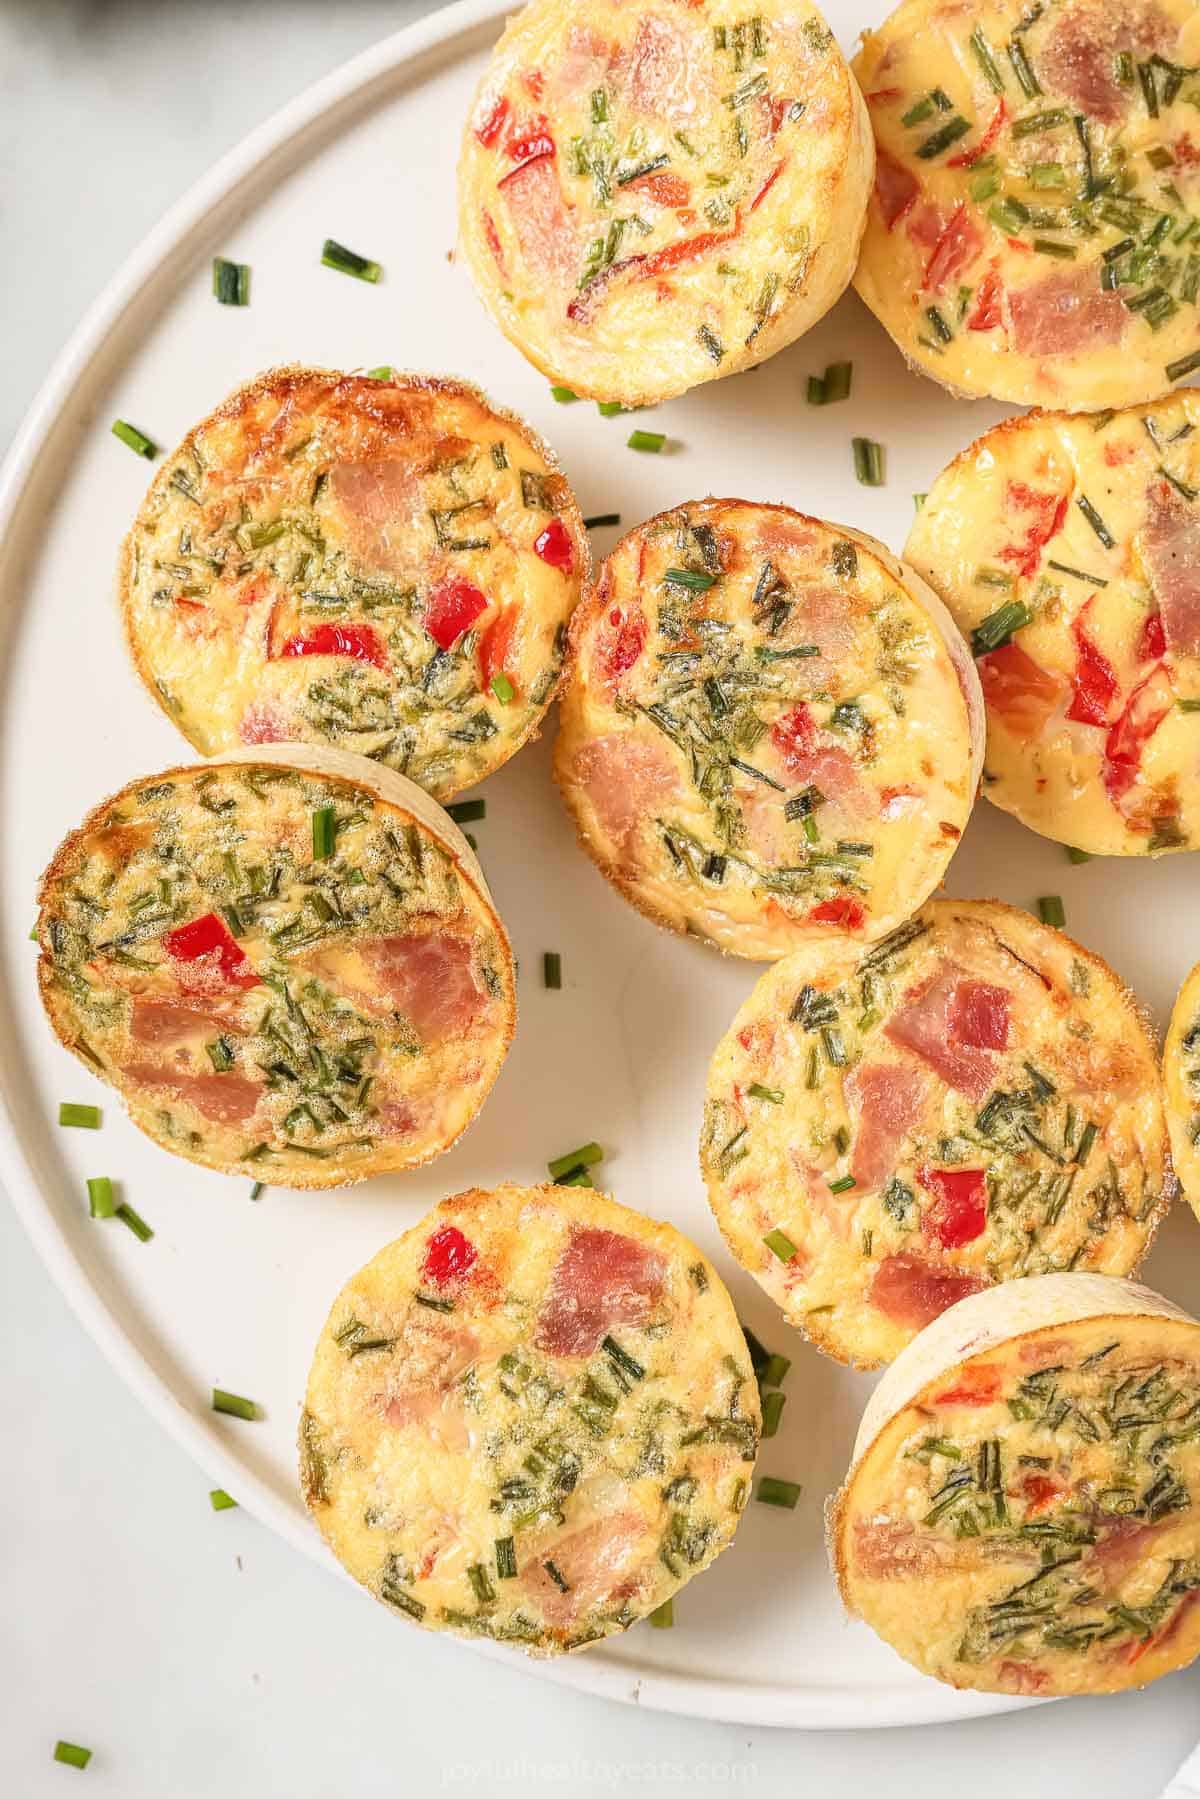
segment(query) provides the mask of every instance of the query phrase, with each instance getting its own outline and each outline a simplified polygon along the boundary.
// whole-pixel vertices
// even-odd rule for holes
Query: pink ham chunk
[[[381,459],[358,463],[337,463],[330,472],[330,490],[341,507],[364,525],[381,530],[392,524],[411,525],[426,519],[420,480],[412,463],[395,459]]]
[[[534,1337],[536,1346],[556,1356],[589,1356],[614,1326],[643,1324],[650,1318],[661,1293],[667,1268],[662,1257],[630,1236],[604,1229],[576,1228],[556,1264],[548,1296],[537,1319]]]
[[[1094,268],[1054,272],[1029,285],[1010,291],[1009,300],[1013,346],[1019,353],[1036,357],[1077,353],[1121,342],[1130,314],[1117,293],[1105,293],[1099,286]]]
[[[434,929],[427,933],[358,940],[353,950],[366,969],[375,992],[361,996],[377,1012],[384,1007],[404,1015],[424,1042],[436,1042],[467,1030],[483,1012],[488,998],[476,978],[471,940],[451,931]],[[318,949],[306,958],[306,965],[336,988],[339,976],[331,960],[333,952]]]
[[[179,999],[135,996],[132,1001],[128,1032],[132,1041],[139,1044],[171,1047],[182,1043],[202,1032],[211,1037],[229,1028],[228,1021],[213,1013]]]
[[[846,817],[863,820],[878,814],[878,799],[862,780],[852,755],[840,745],[832,742],[817,726],[808,707],[802,703],[776,719],[771,728],[770,741],[787,776],[797,783],[816,786],[824,800],[837,806]]]
[[[579,259],[575,231],[565,202],[554,156],[547,153],[523,164],[504,177],[499,185],[530,274],[556,288],[574,284]]]
[[[1200,657],[1200,525],[1192,505],[1182,500],[1163,484],[1156,484],[1150,491],[1148,521],[1142,538],[1153,589],[1159,602],[1165,646],[1174,657]]]
[[[695,121],[704,78],[692,54],[693,38],[676,19],[660,13],[644,12],[640,18],[632,49],[628,93],[630,105],[636,113],[681,125]]]
[[[1155,52],[1166,56],[1176,45],[1179,29],[1153,0],[1093,0],[1093,4],[1075,4],[1058,11],[1035,60],[1035,69],[1047,93],[1065,96],[1083,113],[1108,126],[1121,122],[1139,90],[1134,85],[1121,85],[1116,74],[1116,55],[1123,51],[1140,60]]]
[[[994,1051],[1002,1029],[1007,1039],[1007,1008],[1005,1003],[1001,1028],[999,990],[969,980],[961,969],[949,964],[921,987],[910,991],[884,1028],[888,1039],[914,1052],[951,1087],[978,1101],[983,1099],[993,1083],[995,1071]]]
[[[898,1254],[881,1261],[872,1281],[870,1296],[872,1304],[893,1323],[914,1330],[922,1329],[959,1300],[984,1290],[990,1283],[972,1274],[957,1272],[912,1254]]]
[[[911,210],[921,189],[915,174],[880,147],[877,152],[874,188],[876,199],[889,232]]]
[[[652,817],[663,802],[678,792],[678,779],[666,747],[625,733],[615,733],[588,742],[576,753],[572,771],[588,797],[603,833],[610,838],[623,858],[640,823]]]
[[[164,1090],[211,1122],[224,1124],[243,1123],[255,1114],[263,1089],[259,1084],[235,1072],[193,1075],[147,1062],[135,1062],[123,1068],[124,1078],[137,1086]]]
[[[923,1116],[929,1085],[926,1075],[904,1064],[861,1063],[847,1075],[844,1091],[857,1121],[850,1169],[858,1189],[869,1191],[881,1187],[894,1171],[897,1153],[904,1139]]]
[[[647,1558],[642,1546],[646,1528],[640,1514],[630,1509],[596,1519],[567,1535],[545,1542],[541,1551],[530,1556],[519,1576],[522,1588],[552,1628],[563,1629],[598,1609],[616,1609],[639,1592],[648,1578]],[[546,1562],[552,1563],[559,1580],[550,1572]]]

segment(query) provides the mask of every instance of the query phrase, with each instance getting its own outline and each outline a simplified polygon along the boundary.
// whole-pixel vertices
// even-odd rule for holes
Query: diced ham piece
[[[914,1329],[922,1328],[959,1300],[984,1290],[990,1284],[980,1277],[950,1270],[912,1254],[901,1254],[885,1258],[879,1265],[871,1285],[870,1296],[875,1307],[897,1325]]]
[[[560,1630],[567,1627],[578,1617],[586,1616],[598,1607],[611,1608],[637,1593],[646,1577],[646,1557],[641,1549],[646,1527],[640,1514],[631,1509],[595,1519],[569,1535],[546,1543],[543,1552],[531,1555],[518,1575],[520,1585],[549,1625]],[[560,1580],[555,1580],[546,1563],[551,1561]]]
[[[543,155],[518,167],[503,178],[498,187],[505,200],[522,253],[532,275],[558,288],[575,283],[578,259],[575,230],[565,203],[554,156]]]
[[[636,830],[664,801],[678,792],[678,777],[665,746],[618,732],[586,742],[575,755],[573,773],[587,794],[603,831],[612,839],[624,855]]]
[[[426,1428],[457,1387],[460,1378],[479,1356],[479,1340],[471,1329],[451,1327],[435,1314],[431,1320],[407,1327],[404,1339],[404,1359],[396,1369],[389,1369],[389,1385],[380,1399],[384,1420],[395,1429],[415,1424]]]
[[[1154,485],[1148,497],[1148,517],[1143,536],[1143,546],[1153,587],[1161,610],[1161,626],[1166,648],[1176,657],[1191,656],[1200,657],[1200,521],[1194,508],[1163,483]]]
[[[212,1013],[181,1000],[135,996],[132,1001],[129,1025],[129,1036],[135,1043],[170,1047],[178,1045],[202,1031],[213,1037],[228,1028],[226,1022]]]
[[[958,982],[951,1000],[949,1015],[950,1037],[955,1043],[991,1050],[1002,1050],[1007,1047],[1009,1032],[1009,994],[1006,989],[981,981],[963,979]]]
[[[879,804],[875,794],[862,780],[852,755],[840,745],[829,742],[819,729],[808,707],[802,703],[776,719],[771,728],[770,741],[778,756],[783,770],[791,780],[817,786],[826,801],[834,804],[849,817],[866,818],[875,815]]]
[[[409,527],[423,510],[420,478],[412,461],[395,459],[378,459],[363,462],[335,464],[330,472],[330,492],[340,508],[374,531],[381,531],[397,521]]]
[[[1108,721],[1112,705],[1119,691],[1119,683],[1112,665],[1088,633],[1087,615],[1095,600],[1093,595],[1072,622],[1072,633],[1075,639],[1077,655],[1072,702],[1066,717],[1072,721],[1103,727]]]
[[[859,1518],[854,1521],[853,1557],[858,1574],[865,1579],[880,1580],[917,1578],[929,1572],[938,1557],[935,1542],[928,1536],[919,1536],[912,1525],[889,1519],[880,1520]]]
[[[549,1293],[536,1322],[534,1340],[536,1346],[555,1356],[589,1356],[614,1326],[644,1324],[651,1316],[665,1281],[666,1265],[661,1255],[622,1233],[598,1228],[575,1228],[557,1261]]]
[[[1125,707],[1107,733],[1101,773],[1104,787],[1115,806],[1140,779],[1142,755],[1148,742],[1173,708],[1174,694],[1165,669],[1160,664],[1133,690]]]
[[[980,1237],[986,1226],[987,1204],[986,1178],[983,1169],[942,1169],[922,1165],[917,1174],[918,1183],[934,1197],[922,1211],[922,1232],[946,1249],[958,1248]]]
[[[244,1123],[256,1111],[263,1089],[258,1083],[234,1072],[192,1075],[146,1062],[139,1062],[126,1065],[122,1071],[126,1079],[139,1086],[162,1088],[179,1100],[191,1106],[205,1118],[214,1123]]]
[[[1123,51],[1141,59],[1154,52],[1165,55],[1175,47],[1179,30],[1153,0],[1107,0],[1106,4],[1075,4],[1055,13],[1053,23],[1036,55],[1034,67],[1048,93],[1066,96],[1080,111],[1107,126],[1122,121],[1138,88],[1120,84],[1116,72],[1116,54]]]
[[[429,1043],[469,1029],[486,1005],[486,994],[475,978],[471,941],[449,930],[434,930],[426,933],[358,940],[353,947],[374,982],[383,992],[392,1006],[410,1021],[419,1036]],[[307,959],[319,974],[323,959],[329,952],[317,951]]]
[[[1024,287],[1010,290],[1009,297],[1013,347],[1021,354],[1037,357],[1075,353],[1121,342],[1130,315],[1118,294],[1101,290],[1094,267],[1078,270],[1056,271]]]
[[[927,261],[921,285],[926,292],[941,293],[949,286],[957,285],[963,273],[975,260],[983,246],[983,235],[973,213],[964,203],[959,203],[936,242]]]
[[[1041,734],[1066,692],[1058,678],[1043,669],[1014,641],[977,659],[977,667],[988,713],[996,715],[1015,736],[1031,741]]]
[[[287,720],[275,707],[253,702],[243,714],[238,730],[240,740],[247,744],[255,744],[288,741],[291,734]]]
[[[885,1034],[892,1042],[906,1047],[928,1064],[948,1085],[978,1101],[983,1099],[991,1087],[995,1067],[993,1050],[957,1036],[955,1031],[969,1027],[973,1007],[961,1008],[957,992],[966,979],[962,970],[948,964],[920,987],[910,991],[884,1027]]]
[[[1062,528],[1071,495],[1033,489],[1023,482],[1009,481],[1006,488],[1006,512],[1020,515],[1024,535],[1019,541],[1003,546],[998,552],[1000,560],[1013,564],[1017,574],[1029,579],[1037,574],[1045,547]]]
[[[881,148],[877,148],[874,190],[884,221],[889,231],[911,210],[920,191],[920,184],[913,172]]]
[[[634,112],[681,125],[695,119],[704,79],[692,53],[693,36],[676,19],[657,12],[643,12],[632,47],[627,95]]]
[[[816,645],[820,659],[832,663],[841,660],[851,648],[854,640],[854,627],[847,609],[845,596],[835,588],[809,586],[795,594],[793,608],[780,635],[781,648],[801,645]]]
[[[856,1125],[850,1169],[858,1188],[868,1192],[882,1186],[894,1171],[897,1153],[907,1134],[917,1125],[923,1115],[928,1092],[928,1080],[920,1071],[899,1063],[859,1063],[846,1077],[844,1088]]]

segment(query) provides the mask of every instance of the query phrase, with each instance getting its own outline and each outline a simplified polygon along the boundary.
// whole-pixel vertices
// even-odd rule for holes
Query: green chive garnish
[[[334,855],[336,843],[335,809],[331,804],[317,809],[312,814],[312,833],[313,861],[327,860]]]
[[[794,1510],[802,1492],[801,1484],[763,1475],[759,1480],[755,1494],[756,1499],[762,1503]]]
[[[452,803],[446,809],[451,817],[458,825],[482,820],[486,815],[486,801],[480,798]]]
[[[856,477],[861,484],[876,487],[884,484],[884,450],[879,443],[864,437],[855,437],[851,440]]]
[[[550,390],[553,398],[559,404],[569,404],[578,402],[580,396],[568,387],[560,385],[552,385]]]
[[[382,271],[379,263],[363,257],[335,240],[325,239],[320,260],[322,265],[370,283],[378,283]]]
[[[562,984],[562,965],[560,952],[547,952],[543,953],[543,971],[544,987],[549,990],[561,990]]]
[[[853,1176],[848,1175],[827,1183],[830,1193],[836,1195],[849,1191],[858,1185]]]
[[[88,1748],[60,1740],[55,1743],[53,1758],[56,1761],[82,1770],[86,1768],[92,1756],[92,1750]]]
[[[747,1090],[750,1096],[757,1098],[771,1104],[778,1105],[783,1103],[784,1095],[782,1090],[770,1088],[756,1082],[749,1085]]]
[[[1002,647],[1010,641],[1015,632],[1032,622],[1032,614],[1023,601],[1009,601],[984,618],[972,633],[972,648],[974,655],[978,657]]]
[[[94,1218],[110,1218],[115,1215],[116,1209],[112,1182],[109,1177],[95,1177],[87,1180],[90,1216]]]
[[[638,451],[650,453],[660,453],[664,447],[666,440],[665,434],[660,432],[652,432],[639,429],[632,431],[627,441],[627,447]]]
[[[786,1263],[792,1259],[797,1252],[796,1246],[781,1229],[774,1228],[763,1237],[763,1242],[777,1258]]]
[[[547,1163],[548,1171],[553,1179],[557,1181],[580,1168],[588,1168],[604,1159],[604,1151],[598,1143],[590,1142]]]
[[[153,441],[134,426],[126,421],[119,419],[111,425],[112,434],[134,451],[145,458],[153,458],[157,453],[157,448]]]
[[[850,396],[853,376],[853,364],[849,360],[828,365],[825,371],[823,382],[824,388],[824,403],[831,404],[845,400]]]
[[[928,161],[938,156],[953,143],[971,129],[969,122],[960,115],[955,115],[916,147],[916,157]]]
[[[1081,495],[1077,500],[1078,506],[1102,544],[1109,549],[1115,548],[1115,541],[1098,512],[1086,496]]]
[[[1165,372],[1169,380],[1176,381],[1200,369],[1200,350],[1191,353],[1165,366]]]
[[[1087,584],[1102,588],[1108,586],[1108,580],[1090,573],[1052,559],[1047,559],[1047,566],[1057,572],[1070,576]]]
[[[215,1387],[212,1390],[211,1408],[216,1412],[248,1421],[254,1421],[262,1416],[259,1406],[252,1400]]]
[[[515,695],[515,690],[511,682],[505,674],[499,672],[491,679],[491,689],[498,702],[502,705],[506,706],[511,703]]]
[[[249,300],[250,266],[214,256],[212,267],[212,292],[219,302],[226,305],[245,306]]]
[[[61,1102],[59,1110],[59,1123],[61,1127],[71,1127],[91,1129],[99,1129],[101,1125],[101,1115],[100,1108],[94,1105]]]
[[[142,1243],[153,1239],[154,1232],[128,1203],[121,1203],[116,1208],[115,1214]]]
[[[824,405],[826,401],[825,385],[822,377],[810,374],[807,378],[806,387],[806,400],[809,405]]]
[[[762,1401],[762,1436],[764,1440],[774,1437],[777,1432],[781,1416],[786,1400],[786,1395],[776,1389],[765,1394]]]
[[[510,1536],[495,1540],[495,1557],[497,1577],[502,1580],[515,1578],[518,1572],[516,1559],[514,1538]]]
[[[222,1489],[214,1489],[209,1492],[210,1503],[212,1510],[219,1512],[228,1509],[236,1509],[238,1502]]]
[[[995,92],[1003,94],[1005,90],[1005,82],[995,60],[994,54],[981,29],[976,27],[969,40],[972,51],[986,80]]]
[[[769,1353],[761,1367],[755,1369],[760,1387],[777,1387],[781,1385],[791,1366],[791,1359],[777,1353]]]
[[[710,573],[677,567],[670,567],[664,573],[662,578],[665,583],[699,593],[705,592],[716,583],[717,577]]]
[[[913,493],[914,510],[918,511],[922,510],[928,497],[927,492]]]
[[[393,377],[395,371],[391,365],[382,365],[367,371],[367,378],[379,381],[390,381]]]
[[[585,518],[583,522],[586,529],[593,529],[619,525],[621,521],[621,515],[617,512]]]
[[[668,1629],[673,1628],[673,1599],[668,1599],[648,1614],[648,1620],[652,1628],[659,1629]]]
[[[1058,895],[1040,896],[1037,902],[1038,912],[1041,922],[1054,928],[1063,929],[1066,923],[1065,910],[1062,898]]]
[[[612,417],[620,415],[625,409],[621,402],[597,402],[597,408],[602,417]]]
[[[258,1181],[252,1183],[249,1197],[252,1202],[260,1199],[262,1193],[265,1189],[265,1183]]]
[[[1076,865],[1086,863],[1092,859],[1091,853],[1077,848],[1068,846],[1066,852],[1069,862]]]

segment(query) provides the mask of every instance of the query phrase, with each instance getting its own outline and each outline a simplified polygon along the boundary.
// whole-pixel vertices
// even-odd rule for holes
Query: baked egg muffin
[[[1200,1218],[1200,967],[1199,963],[1184,981],[1174,1006],[1164,1045],[1163,1066],[1167,1118],[1173,1159],[1184,1193]]]
[[[307,741],[366,755],[444,800],[499,768],[536,731],[558,683],[567,623],[590,565],[589,543],[573,496],[549,449],[528,426],[464,382],[400,373],[385,379],[291,366],[269,371],[236,391],[163,462],[122,550],[118,590],[135,666],[150,692],[197,750],[207,754],[244,743]]]
[[[163,1147],[195,1163],[286,1187],[326,1188],[425,1163],[450,1146],[478,1113],[504,1061],[515,1025],[515,976],[510,946],[471,847],[448,815],[410,782],[357,756],[307,746],[265,746],[138,780],[93,810],[60,847],[41,882],[38,984],[49,1021],[63,1045],[118,1092],[135,1124]]]
[[[982,792],[1037,832],[1094,854],[1156,855],[1200,844],[1200,489],[1200,396],[1190,392],[1097,418],[1060,413],[1028,415],[996,425],[956,458],[935,481],[909,535],[904,554],[942,596],[976,653],[987,708],[988,740]]]
[[[1139,1687],[1192,1661],[1200,1650],[1200,1325],[1181,1309],[1142,1287],[1096,1275],[1047,1275],[963,1300],[911,1343],[877,1387],[863,1417],[847,1482],[829,1508],[830,1550],[844,1603],[913,1666],[958,1688],[1042,1696],[1105,1693]]]
[[[562,0],[535,0],[512,19],[493,54],[470,110],[459,167],[459,231],[463,255],[480,296],[498,326],[539,369],[582,395],[632,406],[652,403],[761,362],[808,330],[833,304],[850,282],[861,238],[873,168],[871,126],[858,88],[822,15],[806,0],[761,5],[753,14],[726,0],[686,8],[665,0],[597,0],[583,7]]]
[[[982,705],[971,659],[941,602],[918,576],[867,535],[774,505],[709,499],[673,508],[629,532],[611,552],[573,622],[555,757],[556,778],[586,849],[618,891],[656,922],[742,956],[771,960],[818,936],[872,940],[903,921],[940,881],[972,809],[982,758]]]
[[[700,1157],[710,1203],[733,1252],[796,1327],[836,1359],[868,1368],[890,1360],[946,1307],[997,1282],[1064,1269],[1128,1275],[1138,1266],[1174,1190],[1154,1042],[1131,995],[1104,962],[1021,910],[995,902],[937,900],[871,949],[840,942],[806,946],[765,972],[715,1052],[709,1072]]]
[[[877,31],[867,33],[854,67],[870,110],[877,150],[875,184],[855,287],[912,365],[964,396],[985,395],[1019,404],[1093,411],[1153,399],[1200,367],[1196,304],[1200,289],[1200,137],[1195,122],[1200,93],[1200,16],[1191,0],[1067,0],[1050,5],[1003,0],[960,9],[937,0],[904,0]]]
[[[710,1263],[677,1231],[583,1188],[503,1186],[449,1197],[352,1277],[337,1298],[316,1348],[300,1430],[301,1482],[308,1508],[339,1562],[379,1600],[428,1629],[507,1642],[547,1656],[620,1632],[664,1603],[731,1542],[748,1492],[760,1433],[760,1405],[750,1358],[731,1300]]]

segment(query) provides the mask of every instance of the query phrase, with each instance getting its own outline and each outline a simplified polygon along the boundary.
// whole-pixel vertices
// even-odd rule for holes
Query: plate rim
[[[221,155],[159,218],[86,308],[38,389],[0,466],[0,558],[27,494],[52,446],[72,394],[142,291],[161,280],[240,185],[270,178],[264,165],[346,104],[368,103],[372,86],[382,86],[428,52],[452,53],[455,41],[508,16],[511,0],[452,0],[353,56],[302,89]],[[525,1673],[613,1700],[708,1721],[803,1729],[855,1729],[944,1724],[1046,1704],[1040,1699],[952,1691],[934,1680],[859,1687],[788,1687],[728,1678],[720,1673],[681,1674],[613,1659],[601,1648],[552,1660],[514,1657],[504,1646],[468,1640],[463,1646]],[[237,1457],[212,1426],[210,1414],[184,1404],[142,1353],[94,1275],[57,1225],[25,1151],[8,1093],[0,1083],[0,1180],[42,1263],[89,1336],[151,1417],[217,1482],[236,1489],[244,1509],[307,1557],[349,1582],[315,1529],[280,1500],[263,1479]]]

